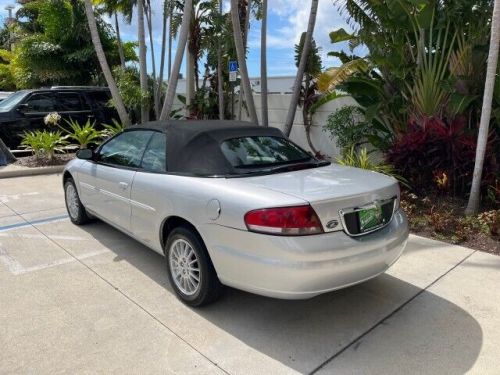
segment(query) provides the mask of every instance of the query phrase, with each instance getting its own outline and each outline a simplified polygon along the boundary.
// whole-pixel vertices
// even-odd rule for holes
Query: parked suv
[[[111,96],[108,88],[103,87],[71,86],[57,86],[46,89],[24,90],[15,92],[0,102],[0,137],[9,148],[16,149],[21,144],[23,132],[27,131],[47,129],[43,119],[48,113],[57,112],[62,116],[61,125],[65,124],[64,119],[72,119],[84,124],[90,118],[99,128],[102,123],[111,123],[113,118],[119,119],[115,109],[108,105]]]

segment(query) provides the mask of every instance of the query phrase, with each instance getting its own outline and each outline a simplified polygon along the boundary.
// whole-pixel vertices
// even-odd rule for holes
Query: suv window
[[[142,169],[146,171],[155,172],[166,172],[166,135],[162,133],[155,132],[153,136],[145,150],[141,165]]]
[[[85,109],[82,104],[81,98],[78,93],[70,92],[59,92],[57,95],[57,110],[62,112],[69,111],[81,111]]]
[[[303,150],[291,142],[284,138],[269,136],[249,136],[247,137],[234,138],[224,141],[221,145],[221,149],[223,153],[232,166],[238,168],[256,168],[260,166],[268,166],[312,160],[311,156]]]
[[[50,112],[55,110],[55,103],[53,94],[49,93],[40,93],[31,95],[25,103],[27,106],[27,112]]]
[[[135,168],[139,167],[146,146],[153,132],[151,131],[137,130],[139,131],[130,131],[122,133],[110,140],[102,146],[99,152],[99,161],[103,163],[127,167]]]
[[[108,107],[108,104],[111,98],[109,92],[105,91],[89,91],[88,93],[87,91],[87,96],[91,98],[94,102],[96,108],[104,108]]]

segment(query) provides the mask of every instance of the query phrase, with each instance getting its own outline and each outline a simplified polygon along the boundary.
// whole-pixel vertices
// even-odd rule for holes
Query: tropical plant
[[[304,40],[301,57],[293,88],[293,90],[287,115],[284,126],[284,132],[286,136],[290,136],[297,107],[299,103],[300,93],[304,74],[307,62],[309,58],[309,51],[311,47],[312,36],[313,36],[319,0],[312,0],[311,3],[308,25]]]
[[[368,170],[388,175],[397,179],[401,183],[406,186],[409,186],[407,180],[398,174],[392,165],[387,163],[375,161],[366,148],[361,148],[359,151],[353,146],[345,151],[344,154],[336,159],[336,162],[341,165],[346,166],[354,167]]]
[[[496,74],[498,71],[498,61],[500,34],[500,5],[498,1],[495,1],[491,24],[491,34],[488,60],[487,64],[485,85],[483,99],[480,123],[475,160],[475,164],[469,200],[466,210],[466,214],[477,214],[479,207],[481,182],[483,171],[483,167],[487,146],[489,130],[489,126],[492,109],[492,105],[495,88],[495,80],[500,81]],[[497,224],[498,222],[498,214],[497,216]]]
[[[102,132],[103,137],[108,138],[122,132],[125,128],[125,126],[119,122],[114,119],[112,119],[112,124],[103,124],[104,128]]]
[[[53,161],[54,156],[56,152],[64,153],[65,151],[64,147],[68,144],[67,140],[68,136],[63,136],[62,131],[43,131],[37,130],[30,132],[25,132],[23,136],[22,145],[26,146],[28,150],[32,150],[34,154],[37,158],[46,157],[49,162]]]
[[[131,124],[130,119],[117,86],[110,69],[101,41],[93,9],[91,0],[85,0],[85,11],[91,36],[95,51],[101,67],[101,69],[104,75],[112,96],[113,102],[117,110],[121,122],[127,126]]]
[[[243,91],[245,98],[247,109],[249,113],[251,121],[255,124],[258,124],[258,120],[252,93],[246,62],[246,56],[243,38],[240,25],[240,21],[238,11],[238,0],[231,0],[231,17],[234,39],[241,79],[241,84],[240,86]]]
[[[174,62],[168,84],[164,103],[159,120],[166,120],[169,116],[171,114],[179,77],[180,69],[187,41],[192,14],[192,0],[186,0],[184,6],[184,14],[177,43],[177,49]]]
[[[336,141],[336,145],[340,148],[342,154],[346,151],[352,148],[356,149],[363,144],[367,142],[367,137],[372,133],[373,129],[369,123],[365,120],[363,111],[358,106],[344,106],[330,114],[325,125],[324,124],[323,130],[329,133],[331,139]]]
[[[95,128],[95,122],[91,122],[89,119],[84,125],[81,125],[76,121],[70,118],[70,119],[65,121],[69,127],[69,129],[63,129],[67,134],[68,138],[73,140],[79,145],[80,149],[87,148],[89,144],[94,144],[103,137],[103,133]]]

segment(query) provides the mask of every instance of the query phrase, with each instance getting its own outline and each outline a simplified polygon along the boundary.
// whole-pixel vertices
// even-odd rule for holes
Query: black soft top
[[[167,134],[166,160],[168,172],[202,176],[215,176],[239,174],[229,162],[222,152],[220,145],[223,141],[234,138],[249,136],[269,136],[286,138],[279,129],[271,127],[260,127],[248,122],[225,120],[169,120],[165,121],[155,121],[129,127],[126,131],[150,129]]]

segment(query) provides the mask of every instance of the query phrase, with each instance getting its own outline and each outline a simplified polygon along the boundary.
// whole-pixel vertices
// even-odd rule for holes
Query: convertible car
[[[400,194],[397,180],[374,172],[319,161],[285,137],[279,129],[254,126],[248,123],[232,121],[169,121],[154,122],[132,127],[106,141],[95,150],[85,149],[79,151],[76,159],[67,164],[63,176],[66,204],[70,220],[79,226],[93,217],[101,219],[165,256],[167,275],[178,297],[188,305],[197,306],[214,301],[220,294],[224,285],[266,296],[287,299],[304,299],[362,282],[383,273],[400,257],[408,239],[408,227],[405,215],[399,206]]]

